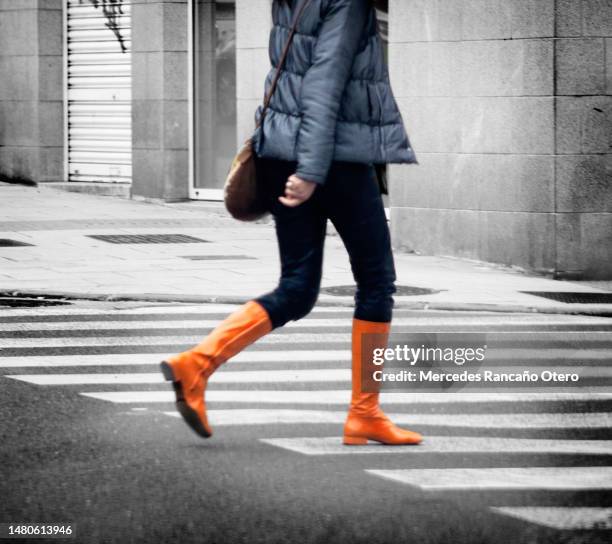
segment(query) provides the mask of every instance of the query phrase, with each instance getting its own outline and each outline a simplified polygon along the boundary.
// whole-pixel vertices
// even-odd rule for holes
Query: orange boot
[[[418,433],[403,429],[393,424],[379,407],[379,382],[375,382],[372,378],[372,372],[376,370],[382,370],[382,365],[373,365],[372,360],[372,349],[377,348],[387,348],[390,324],[353,319],[352,338],[352,392],[351,403],[348,415],[344,428],[344,444],[351,445],[365,445],[369,439],[375,441],[390,445],[419,444],[422,440],[422,436]],[[362,384],[368,389],[373,392],[363,392]]]
[[[204,396],[208,379],[220,365],[258,339],[272,330],[272,325],[264,308],[256,301],[249,301],[225,319],[200,343],[189,350],[165,359],[161,364],[161,370],[166,380],[172,381],[175,390],[177,409],[187,424],[199,435],[206,438],[212,436],[212,430],[208,423]]]

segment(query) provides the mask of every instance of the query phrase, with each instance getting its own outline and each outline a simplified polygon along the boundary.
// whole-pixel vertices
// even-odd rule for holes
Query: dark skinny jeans
[[[317,187],[310,199],[295,208],[286,207],[277,200],[283,194],[288,177],[296,171],[297,162],[266,158],[256,158],[257,174],[266,189],[267,205],[274,218],[281,263],[281,276],[276,289],[255,299],[268,313],[274,329],[292,320],[297,320],[305,316],[312,310],[319,294],[327,219],[331,220],[346,247],[356,285],[354,317],[361,320],[380,322],[391,322],[396,276],[388,226],[378,185],[372,168],[364,163],[333,161],[325,185]]]

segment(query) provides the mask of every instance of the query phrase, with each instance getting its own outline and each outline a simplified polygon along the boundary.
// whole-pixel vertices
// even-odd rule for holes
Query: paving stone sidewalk
[[[205,301],[244,300],[274,288],[280,268],[273,224],[269,219],[259,223],[240,223],[229,218],[220,203],[193,202],[177,203],[154,203],[62,191],[43,186],[29,187],[0,183],[0,237],[30,245],[0,247],[0,291],[70,295],[91,298],[129,298],[149,300]],[[517,269],[452,258],[407,254],[395,253],[398,285],[433,289],[436,293],[416,296],[395,296],[398,306],[445,309],[489,309],[499,311],[527,311],[611,313],[612,304],[568,304],[523,293],[527,291],[600,292],[610,289],[610,283],[563,282],[527,274]],[[330,228],[325,250],[323,288],[353,283],[347,257],[341,241]],[[148,235],[153,234],[187,235],[203,241],[188,243],[142,243],[118,244],[91,237],[101,235]],[[319,304],[352,304],[352,298],[321,293]]]

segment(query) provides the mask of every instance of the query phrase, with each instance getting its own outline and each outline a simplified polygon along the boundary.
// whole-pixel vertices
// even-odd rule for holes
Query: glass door
[[[193,128],[192,187],[190,193],[192,199],[221,200],[223,184],[232,159],[236,151],[236,43],[235,0],[193,0],[193,38]]]

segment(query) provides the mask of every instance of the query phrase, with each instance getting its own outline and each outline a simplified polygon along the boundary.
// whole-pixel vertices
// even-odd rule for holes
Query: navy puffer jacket
[[[391,89],[388,72],[384,59],[382,41],[378,33],[375,10],[369,0],[311,0],[301,17],[262,127],[257,128],[253,134],[255,151],[258,156],[297,161],[296,176],[320,184],[324,183],[332,160],[377,164],[417,162]],[[272,28],[269,41],[269,55],[272,66],[265,80],[265,94],[269,89],[295,14],[304,0],[295,0],[290,4],[275,1],[272,7]],[[257,122],[262,110],[261,104],[254,115]]]

